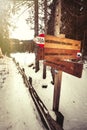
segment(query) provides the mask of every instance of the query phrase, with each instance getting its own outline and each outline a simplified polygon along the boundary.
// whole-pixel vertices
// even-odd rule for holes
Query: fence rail
[[[27,88],[28,86],[29,91],[34,102],[38,111],[42,121],[48,130],[62,130],[64,129],[60,126],[61,125],[57,123],[59,122],[57,122],[53,119],[49,113],[48,109],[46,107],[36,92],[34,88],[27,77],[25,73],[25,70],[19,66],[19,63],[16,63],[15,59],[12,60],[14,61],[16,65],[18,70],[22,76],[24,82],[26,86]]]

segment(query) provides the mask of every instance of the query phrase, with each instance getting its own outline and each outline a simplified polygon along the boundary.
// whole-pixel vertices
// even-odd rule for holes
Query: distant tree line
[[[10,51],[10,47],[9,32],[9,27],[10,25],[9,20],[10,16],[11,8],[10,0],[6,1],[8,0],[2,0],[4,1],[0,1],[0,48],[2,49],[2,53],[8,55],[9,55]]]
[[[27,9],[29,13],[29,17],[26,19],[27,25],[28,23],[30,27],[33,23],[33,28],[35,32],[35,34],[44,33],[55,35],[55,30],[58,30],[59,28],[59,33],[62,33],[66,35],[66,37],[74,39],[81,40],[83,44],[83,51],[84,55],[87,55],[87,1],[85,0],[63,0],[41,0],[31,0],[33,1],[25,0],[3,0],[0,4],[1,4],[0,19],[0,47],[2,48],[2,52],[5,54],[8,54],[13,51],[32,51],[33,49],[34,45],[33,42],[31,43],[26,42],[22,41],[18,41],[14,44],[10,44],[9,35],[8,27],[11,26],[9,22],[9,20],[10,14],[11,14],[15,15],[19,9],[23,6],[25,7],[24,11],[18,16],[20,17]],[[60,14],[61,13],[61,18],[60,21],[58,21]],[[12,4],[9,2],[13,2],[13,7],[12,9]],[[61,12],[60,12],[59,10],[61,10]],[[23,42],[23,44],[21,43]],[[30,49],[31,47],[32,49]],[[36,19],[37,18],[39,19]]]
[[[12,39],[11,46],[11,52],[15,53],[16,52],[30,52],[28,53],[33,52],[34,52],[35,44],[33,41],[34,40],[21,40],[21,41],[17,39]]]

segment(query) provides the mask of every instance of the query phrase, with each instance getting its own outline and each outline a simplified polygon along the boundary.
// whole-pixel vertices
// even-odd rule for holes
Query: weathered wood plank
[[[44,48],[44,58],[46,61],[49,57],[50,59],[54,57],[55,59],[55,57],[62,60],[63,59],[77,59],[77,54],[78,50],[73,50],[65,49],[67,50],[63,49],[59,49],[55,48],[56,49],[52,48]]]
[[[63,71],[67,73],[75,76],[80,78],[82,76],[82,72],[83,64],[82,63],[72,62],[68,61],[64,61],[56,60],[57,61],[53,60],[54,61],[47,60],[49,61],[44,61],[44,65],[45,64],[54,68],[54,69]]]
[[[54,53],[55,54],[56,53],[60,54],[58,53],[62,54],[60,53],[66,53],[64,54],[69,53],[67,54],[72,53],[78,53],[76,52],[80,50],[71,50],[63,48],[61,49],[54,48],[56,49],[49,47],[51,48],[44,48],[44,53],[45,55],[51,53],[51,54]]]
[[[50,43],[46,42],[44,46],[46,48],[53,48],[62,49],[62,48],[66,49],[79,50],[80,50],[80,46],[76,44],[77,45],[73,45],[72,43],[63,44],[65,43],[57,42],[57,44],[53,43]]]
[[[81,46],[81,42],[77,40],[74,40],[66,38],[62,38],[50,35],[46,35],[45,38],[45,43],[44,48],[51,48],[64,49],[62,48],[67,49],[71,49],[74,50],[72,49],[76,50],[80,50]]]
[[[38,60],[43,60],[44,58],[43,59],[44,55],[44,48],[42,48],[38,47],[38,50],[36,56]]]

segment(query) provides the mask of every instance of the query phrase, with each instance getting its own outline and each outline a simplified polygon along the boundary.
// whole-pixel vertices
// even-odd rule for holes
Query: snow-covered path
[[[19,74],[17,69],[15,65],[11,60],[7,60],[8,65],[2,64],[4,65],[0,65],[0,69],[6,69],[5,73],[3,70],[3,75],[6,75],[1,77],[6,80],[4,84],[0,83],[0,130],[46,130],[40,120],[40,118],[34,105],[28,90],[23,83],[23,81],[21,75]],[[86,62],[83,69],[82,78],[78,78],[63,72],[62,79],[61,93],[60,100],[60,104],[59,111],[63,114],[64,118],[64,124],[63,126],[64,130],[87,130],[87,64]],[[47,77],[44,81],[42,78],[42,60],[40,64],[40,69],[36,74],[33,68],[33,66],[29,68],[29,64],[34,63],[34,56],[35,55],[27,53],[29,54],[15,54],[14,56],[21,66],[25,68],[25,72],[27,76],[29,76],[33,78],[33,86],[44,103],[48,109],[51,115],[55,118],[55,115],[52,109],[53,101],[53,93],[54,87],[51,83],[52,77],[50,73],[50,67],[47,67]],[[46,84],[48,88],[42,88],[42,84],[43,85]],[[1,79],[0,82],[2,82]],[[9,74],[8,72],[9,69]]]
[[[36,109],[35,108],[31,98],[29,94],[27,89],[23,83],[23,81],[21,75],[19,74],[17,69],[15,65],[12,61],[13,60],[9,60],[9,61],[10,62],[6,61],[6,71],[10,71],[9,72],[6,78],[5,82],[0,89],[0,130],[46,130],[41,122],[38,114]]]

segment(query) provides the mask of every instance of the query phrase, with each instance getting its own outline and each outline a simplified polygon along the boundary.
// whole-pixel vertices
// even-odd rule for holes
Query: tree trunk
[[[60,95],[61,87],[62,73],[61,71],[58,71],[57,75],[56,73],[55,73],[54,77],[55,75],[54,80],[55,78],[54,83],[54,91],[53,104],[53,110],[55,111],[59,111],[59,103]],[[61,0],[59,0],[57,4],[56,5],[55,15],[54,28],[54,34],[55,36],[59,36],[60,32],[61,20]]]
[[[34,19],[35,23],[35,37],[38,36],[38,23],[39,25],[38,20],[38,0],[36,0],[34,1],[35,9],[35,21]],[[36,73],[39,69],[39,61],[37,57],[38,49],[37,44],[35,47],[35,56],[36,54],[35,58],[36,56],[35,63],[35,71]]]
[[[54,35],[57,36],[60,34],[61,20],[61,0],[57,0],[59,1],[57,5],[56,6],[55,15],[54,28]]]

